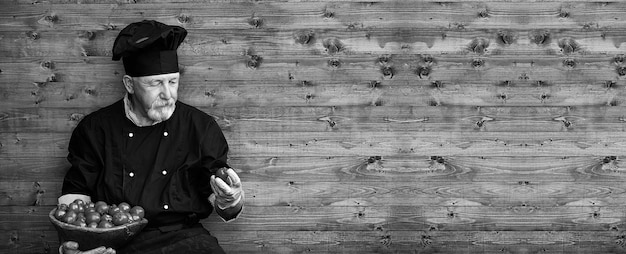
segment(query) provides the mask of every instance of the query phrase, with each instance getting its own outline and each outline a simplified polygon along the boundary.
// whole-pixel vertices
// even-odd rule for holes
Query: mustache
[[[152,104],[152,106],[157,107],[170,106],[174,105],[175,101],[172,99],[168,100],[164,100],[156,99]]]

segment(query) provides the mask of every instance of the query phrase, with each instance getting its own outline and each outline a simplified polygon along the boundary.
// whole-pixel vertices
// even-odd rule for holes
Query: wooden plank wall
[[[148,18],[185,27],[191,32],[179,50],[183,74],[180,99],[215,116],[232,146],[230,164],[239,169],[247,197],[245,211],[236,222],[226,224],[212,215],[205,223],[230,253],[626,253],[626,205],[625,168],[621,162],[626,150],[626,81],[626,2],[546,1],[341,1],[76,0],[2,0],[0,7],[0,233],[0,253],[56,253],[57,235],[45,216],[55,204],[67,166],[65,159],[70,133],[82,116],[122,98],[122,64],[111,61],[110,49],[118,31],[129,23]]]

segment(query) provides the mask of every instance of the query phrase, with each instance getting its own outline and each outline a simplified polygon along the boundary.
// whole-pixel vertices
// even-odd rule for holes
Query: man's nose
[[[169,100],[171,98],[172,92],[171,90],[172,88],[166,84],[165,83],[162,87],[160,95],[161,99],[164,99]]]

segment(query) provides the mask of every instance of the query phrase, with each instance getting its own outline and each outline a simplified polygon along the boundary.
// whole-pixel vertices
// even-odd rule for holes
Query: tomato
[[[85,227],[88,225],[84,222],[86,221],[77,220],[75,221],[70,224],[81,227]]]
[[[131,208],[129,212],[132,215],[137,215],[140,219],[144,218],[145,214],[145,211],[143,207],[139,206],[135,206]]]
[[[68,223],[73,223],[77,218],[77,214],[76,212],[72,210],[68,210],[62,219],[63,222]]]
[[[82,206],[84,207],[85,203],[82,199],[76,199],[71,203],[76,203],[77,205]]]
[[[228,178],[228,174],[226,172],[227,169],[225,168],[221,168],[216,171],[215,175],[221,179],[226,183],[229,184]]]
[[[59,220],[61,221],[62,219],[65,215],[67,211],[65,210],[63,210],[57,209],[54,214],[54,217]]]
[[[132,221],[141,221],[142,219],[143,218],[138,215],[136,214],[131,214]]]
[[[93,223],[89,223],[87,226],[87,227],[92,228],[97,228],[98,226],[98,222],[91,222]]]
[[[89,208],[85,208],[84,213],[86,214],[92,212],[96,212],[97,214],[96,208],[94,207],[87,207]]]
[[[121,225],[125,224],[129,222],[129,219],[127,215],[123,212],[118,212],[112,215],[113,220],[112,221],[114,225]]]
[[[111,222],[107,221],[101,221],[98,225],[97,227],[100,228],[110,228],[114,226]]]
[[[100,214],[104,214],[108,212],[109,208],[109,205],[105,202],[101,201],[97,201],[95,205],[96,211],[100,213]]]
[[[66,204],[58,204],[57,206],[57,210],[61,210],[66,211],[68,209],[68,205]]]
[[[101,221],[100,219],[101,223],[103,221],[112,222],[112,216],[109,214],[104,214],[102,215],[101,216]]]
[[[70,203],[68,206],[68,210],[73,211],[77,213],[78,213],[81,207],[76,203]]]
[[[110,207],[108,213],[108,214],[113,215],[122,211],[121,210],[119,207],[113,205],[111,206]]]
[[[91,202],[87,202],[89,203],[86,203],[85,208],[94,208],[95,207],[95,203]]]
[[[118,207],[120,210],[120,211],[124,212],[128,212],[131,208],[131,207],[128,203],[124,202],[123,202],[119,204]]]
[[[101,215],[97,212],[93,211],[95,212],[91,212],[85,213],[85,221],[87,224],[94,223],[94,222],[97,223],[101,220]]]

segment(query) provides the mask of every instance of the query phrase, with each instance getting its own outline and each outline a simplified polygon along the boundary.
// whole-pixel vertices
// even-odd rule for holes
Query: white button
[[[134,177],[135,173],[134,175],[134,172],[130,172],[129,175],[131,178]]]
[[[164,204],[163,207],[165,210],[169,209],[169,206],[166,204]]]
[[[128,135],[131,139],[134,135],[132,132],[128,134]]]
[[[162,134],[166,137],[169,135],[167,131]]]
[[[162,172],[163,175],[166,175],[167,173],[166,169],[165,171],[164,169]]]

